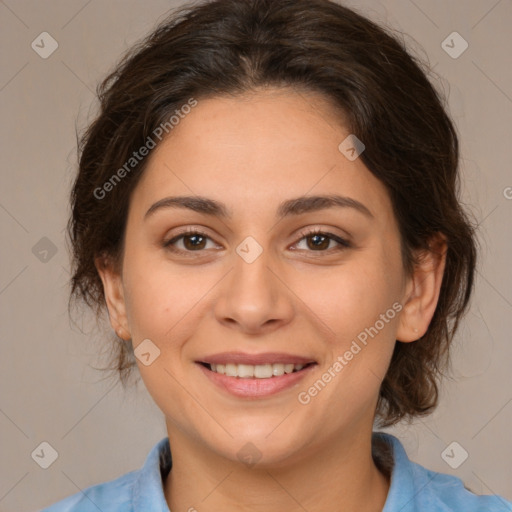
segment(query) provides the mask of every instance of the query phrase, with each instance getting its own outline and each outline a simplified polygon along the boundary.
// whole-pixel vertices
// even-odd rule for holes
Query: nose
[[[218,321],[228,327],[236,329],[245,334],[261,334],[271,332],[289,323],[292,319],[295,312],[293,305],[293,293],[287,285],[283,275],[280,275],[279,266],[270,256],[268,250],[264,250],[257,259],[249,263],[236,253],[234,257],[234,267],[223,282],[219,297],[215,304],[215,315]]]

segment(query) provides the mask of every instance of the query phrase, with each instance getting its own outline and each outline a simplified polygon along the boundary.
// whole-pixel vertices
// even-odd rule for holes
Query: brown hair
[[[101,111],[79,140],[79,172],[72,191],[72,214],[68,227],[73,253],[71,300],[81,298],[99,314],[105,304],[102,284],[94,264],[95,257],[104,254],[116,262],[122,261],[124,233],[130,197],[145,167],[147,157],[128,170],[126,164],[136,150],[145,145],[156,129],[189,100],[252,91],[264,86],[295,87],[321,93],[345,113],[345,126],[367,146],[361,157],[366,166],[388,189],[400,230],[404,270],[410,273],[414,267],[414,250],[427,250],[432,237],[441,232],[447,239],[446,265],[438,305],[426,335],[419,341],[411,343],[397,342],[388,371],[381,387],[377,413],[382,425],[390,425],[404,418],[428,413],[438,403],[438,380],[448,360],[448,347],[471,297],[476,259],[475,231],[459,202],[458,137],[441,98],[428,79],[422,64],[409,54],[401,40],[354,11],[328,0],[218,0],[185,6],[174,13],[124,56],[118,66],[98,87]],[[116,341],[111,368],[119,371],[123,385],[134,364],[131,342]],[[113,175],[125,165],[121,180],[112,183]]]

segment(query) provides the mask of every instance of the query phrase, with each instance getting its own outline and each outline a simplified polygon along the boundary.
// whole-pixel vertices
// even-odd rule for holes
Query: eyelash
[[[313,251],[315,250],[307,250],[307,252],[332,253],[330,251],[342,251],[351,247],[352,247],[351,243],[344,239],[334,234],[317,229],[310,230],[305,230],[299,233],[300,238],[294,245],[306,238],[318,235],[325,237],[338,243],[338,247],[325,250]],[[164,240],[163,247],[173,252],[181,254],[186,254],[192,256],[195,252],[199,253],[204,251],[205,249],[194,251],[178,249],[172,245],[184,237],[198,235],[204,238],[211,239],[207,234],[196,228],[189,228],[178,235],[167,241]]]

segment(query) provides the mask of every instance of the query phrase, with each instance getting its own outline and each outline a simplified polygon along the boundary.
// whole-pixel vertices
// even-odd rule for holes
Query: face
[[[112,322],[130,334],[136,353],[144,354],[137,362],[145,386],[166,417],[168,427],[209,451],[235,461],[252,442],[263,463],[275,464],[292,460],[348,436],[371,430],[378,393],[397,338],[413,341],[402,307],[411,297],[412,281],[404,275],[398,228],[387,191],[358,158],[349,160],[338,147],[350,134],[322,96],[282,89],[248,94],[241,97],[202,99],[151,154],[146,171],[132,195],[126,228],[124,256],[121,275],[102,272]],[[337,202],[311,198],[340,196]],[[195,201],[174,200],[186,196]]]

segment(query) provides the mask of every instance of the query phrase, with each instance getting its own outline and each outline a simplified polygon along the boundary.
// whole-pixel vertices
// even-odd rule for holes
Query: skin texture
[[[401,258],[399,232],[386,189],[359,160],[349,161],[337,147],[350,134],[323,96],[289,89],[268,89],[241,96],[198,100],[198,104],[151,154],[149,164],[131,199],[121,272],[103,260],[97,260],[113,328],[136,347],[147,338],[160,348],[160,356],[148,367],[137,361],[141,376],[151,396],[164,413],[173,457],[173,468],[163,487],[171,511],[185,510],[318,511],[352,510],[381,511],[390,485],[371,458],[371,435],[379,388],[387,369],[396,340],[412,343],[424,334],[436,308],[445,260],[427,252],[412,277],[404,274]],[[249,399],[232,396],[214,386],[195,363],[210,354],[232,351],[249,353],[282,352],[308,357],[318,363],[297,385],[267,398]],[[298,394],[313,385],[364,329],[371,326],[397,302],[403,308],[306,406],[298,402]],[[370,210],[372,218],[352,208],[330,208],[277,220],[276,211],[280,202],[301,196],[335,193],[358,200]],[[225,203],[233,217],[224,219],[183,209],[162,208],[145,218],[146,211],[160,198],[180,195],[200,195]],[[185,227],[200,228],[208,237],[199,251],[183,237],[174,244],[180,255],[163,246]],[[320,249],[300,232],[316,228],[349,240],[350,248],[326,240]],[[236,253],[237,246],[249,235],[262,247],[262,254],[250,265]],[[237,455],[247,442],[255,445],[261,457],[256,465],[248,466]]]

